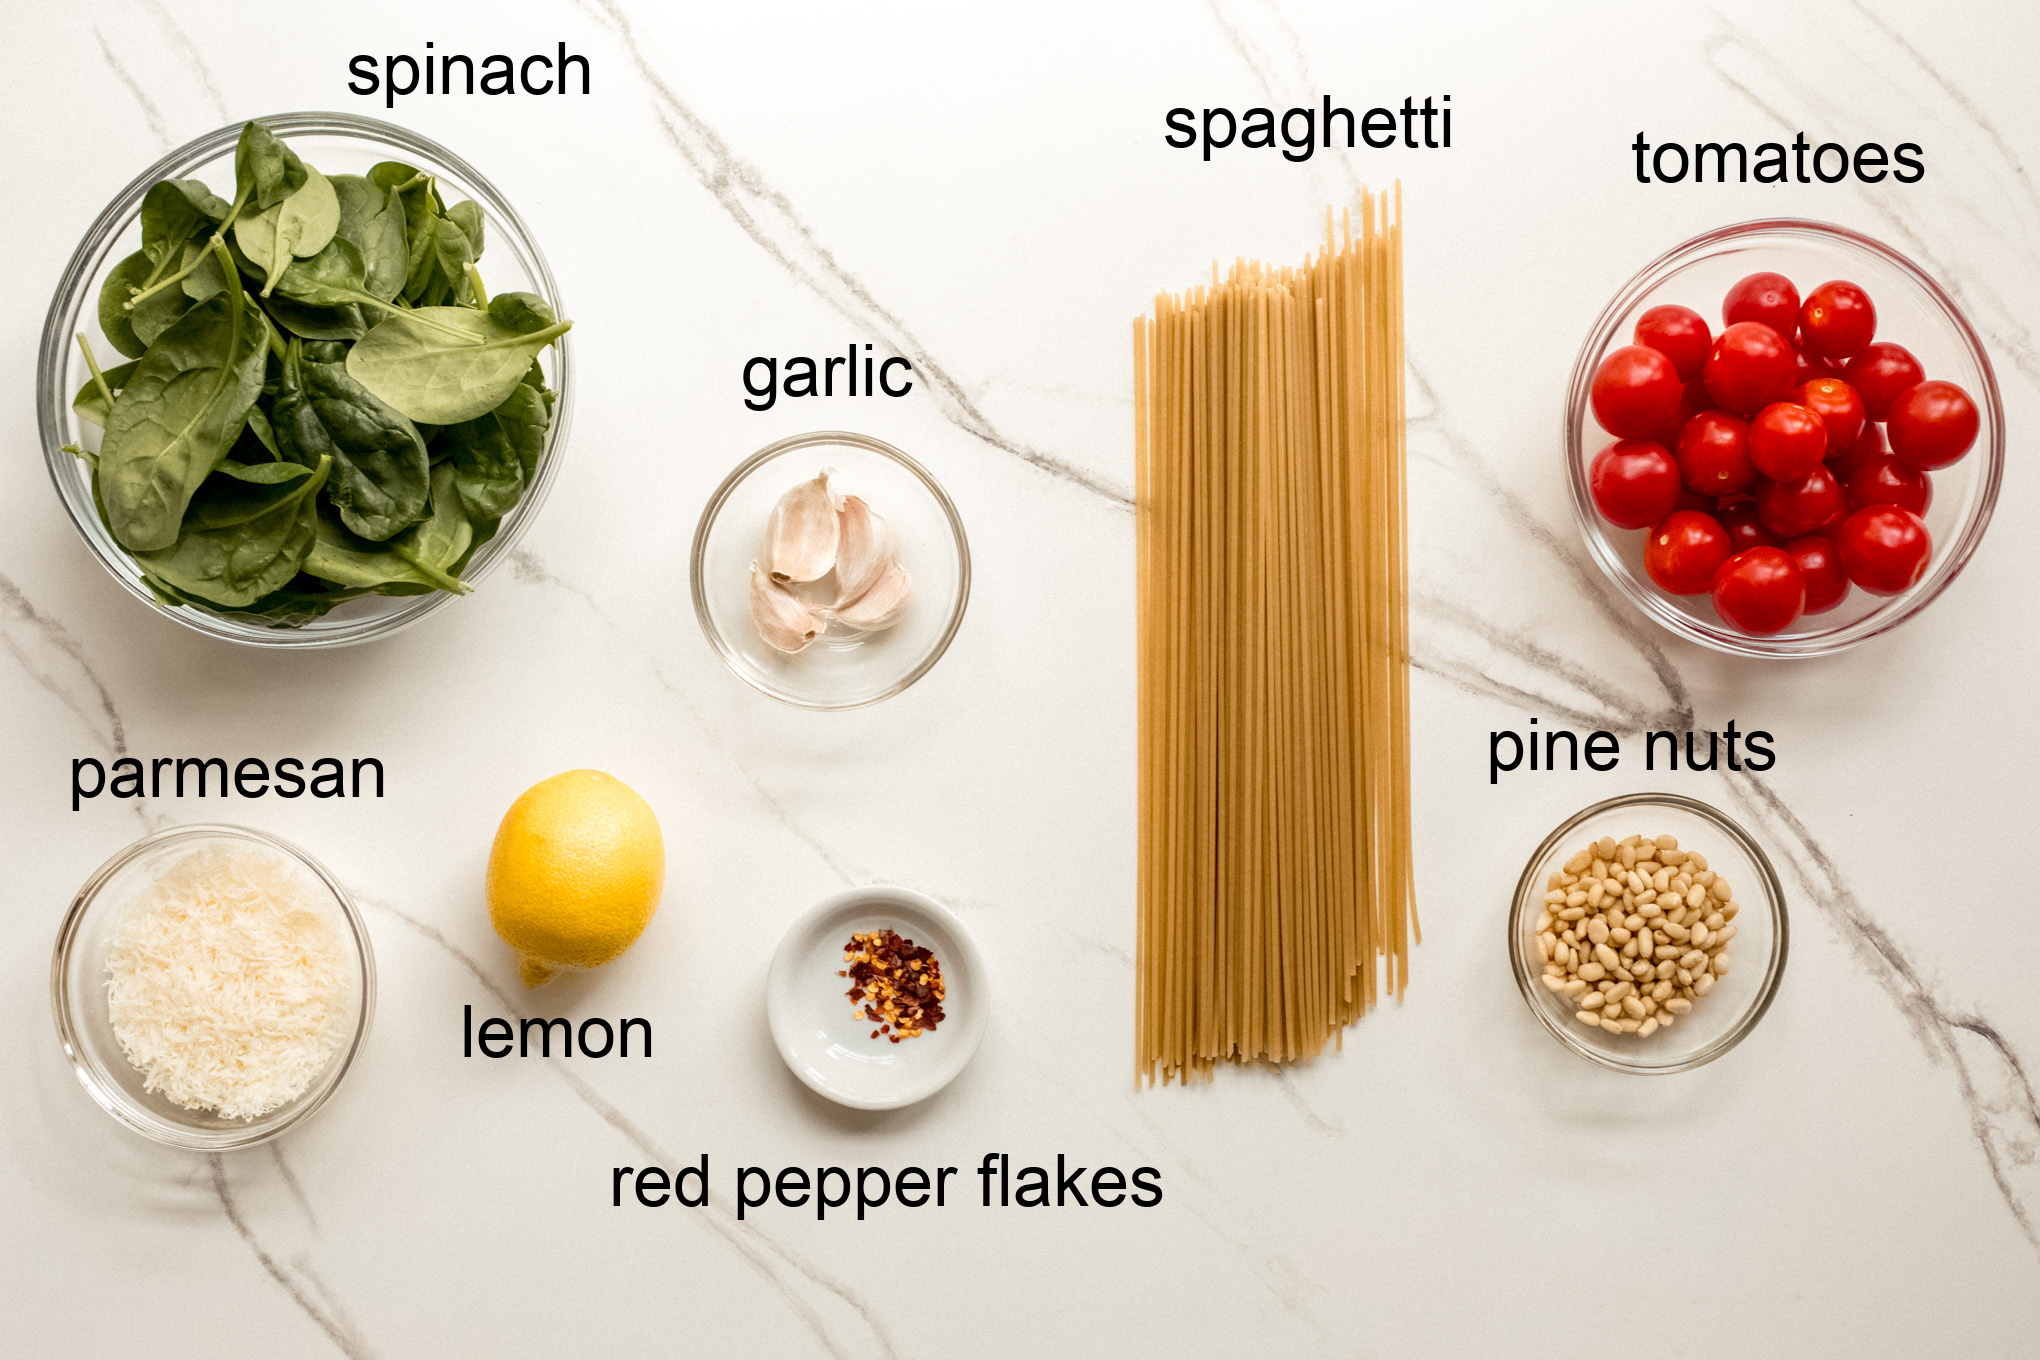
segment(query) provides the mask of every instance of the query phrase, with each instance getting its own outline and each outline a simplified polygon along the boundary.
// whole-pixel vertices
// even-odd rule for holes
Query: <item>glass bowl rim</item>
[[[705,505],[699,518],[690,556],[691,594],[697,621],[709,643],[733,673],[759,691],[792,706],[821,711],[847,711],[876,704],[906,691],[940,660],[959,631],[970,596],[972,572],[968,542],[959,512],[942,486],[924,466],[902,450],[876,437],[843,430],[818,430],[782,438],[747,457],[726,476]],[[894,461],[919,480],[943,512],[957,551],[957,594],[944,629],[923,658],[902,677],[879,693],[849,702],[816,701],[776,686],[753,674],[715,624],[708,601],[704,564],[710,533],[726,501],[754,470],[785,452],[818,444],[850,444]]]
[[[1635,1075],[1668,1075],[1693,1069],[1717,1059],[1739,1044],[1767,1013],[1781,983],[1789,952],[1789,920],[1783,889],[1769,856],[1741,825],[1715,807],[1694,797],[1664,792],[1640,792],[1598,801],[1565,819],[1539,843],[1526,862],[1506,919],[1506,946],[1514,976],[1525,1003],[1543,1027],[1567,1049],[1605,1068]],[[1557,1022],[1540,1002],[1538,974],[1531,973],[1520,941],[1527,908],[1533,899],[1542,904],[1537,870],[1546,857],[1589,820],[1620,808],[1666,806],[1700,817],[1733,840],[1756,866],[1772,920],[1774,939],[1765,974],[1757,992],[1738,1020],[1718,1038],[1688,1057],[1669,1063],[1630,1062],[1589,1044]]]
[[[1921,612],[1955,582],[1978,547],[1993,516],[2003,477],[2005,424],[2001,391],[1988,353],[1965,314],[1938,282],[1903,253],[1875,238],[1840,225],[1807,218],[1772,217],[1730,224],[1685,240],[1658,255],[1623,284],[1589,329],[1568,382],[1562,443],[1573,515],[1590,556],[1612,584],[1647,616],[1680,637],[1728,654],[1770,659],[1796,659],[1833,655],[1890,631]],[[1780,233],[1853,248],[1879,259],[1917,286],[1951,329],[1978,369],[1983,390],[1978,395],[1988,439],[1969,456],[1983,458],[1983,484],[1975,507],[1950,544],[1942,547],[1927,588],[1895,612],[1884,606],[1829,635],[1756,637],[1700,622],[1643,586],[1619,559],[1592,503],[1583,448],[1592,376],[1624,316],[1669,275],[1711,247],[1763,233]]]
[[[375,955],[365,921],[347,890],[320,861],[296,845],[276,835],[246,825],[207,822],[176,825],[145,835],[116,852],[97,868],[77,891],[58,931],[51,964],[51,1005],[59,1042],[76,1077],[94,1102],[123,1126],[159,1144],[214,1153],[255,1146],[281,1135],[313,1116],[340,1087],[372,1028],[377,993]],[[349,1040],[333,1059],[330,1078],[321,1073],[322,1088],[295,1104],[283,1117],[259,1116],[242,1130],[167,1130],[138,1118],[125,1091],[106,1089],[81,1057],[82,1040],[72,1022],[73,997],[67,980],[68,964],[85,918],[110,879],[142,854],[177,841],[220,837],[244,840],[283,853],[309,870],[333,895],[347,923],[361,971],[359,1018]]]
[[[147,189],[195,159],[211,159],[234,146],[246,121],[258,122],[279,136],[324,134],[358,139],[422,155],[467,182],[527,253],[534,280],[557,311],[565,314],[558,285],[536,239],[500,189],[462,157],[420,133],[380,119],[334,111],[296,111],[239,120],[203,134],[166,153],[117,192],[90,224],[63,268],[47,312],[37,353],[36,405],[39,434],[54,490],[88,551],[125,591],[184,627],[209,638],[252,647],[310,650],[356,645],[400,632],[455,599],[443,591],[408,597],[397,607],[349,621],[349,627],[320,634],[285,628],[243,632],[210,611],[194,606],[164,608],[108,555],[126,556],[65,490],[61,473],[74,458],[64,450],[62,424],[70,396],[60,388],[72,339],[60,325],[64,312],[97,271],[89,258],[106,250],[137,216]],[[514,550],[556,482],[573,410],[568,334],[557,338],[554,409],[537,477],[512,512],[515,520],[489,546],[494,550],[465,577],[472,585],[488,577]],[[77,296],[80,319],[90,311],[90,300]]]

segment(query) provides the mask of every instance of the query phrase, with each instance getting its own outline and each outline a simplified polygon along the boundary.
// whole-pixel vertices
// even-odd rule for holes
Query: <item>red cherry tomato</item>
[[[1878,454],[1859,462],[1845,484],[1851,511],[1879,504],[1897,505],[1923,517],[1931,503],[1932,489],[1930,476],[1890,454]]]
[[[1765,407],[1750,424],[1748,431],[1749,460],[1761,474],[1775,482],[1799,482],[1822,462],[1828,447],[1827,428],[1821,416],[1807,407],[1789,402],[1775,402]]]
[[[1739,552],[1754,546],[1779,546],[1783,541],[1762,522],[1755,501],[1746,496],[1721,503],[1717,508],[1716,517],[1729,537],[1731,552]]]
[[[1645,438],[1661,432],[1678,409],[1683,386],[1670,359],[1653,349],[1632,345],[1616,349],[1602,361],[1591,387],[1591,403],[1596,418],[1605,430],[1619,438]]]
[[[1874,342],[1849,360],[1843,370],[1843,378],[1860,393],[1870,419],[1881,421],[1887,419],[1893,401],[1904,392],[1925,379],[1924,369],[1913,355],[1901,346],[1890,342]]]
[[[1663,590],[1676,595],[1700,594],[1710,589],[1716,570],[1732,553],[1728,534],[1712,516],[1696,511],[1677,510],[1651,531],[1646,544],[1645,563],[1648,574]]]
[[[1735,554],[1720,565],[1711,586],[1716,611],[1728,625],[1753,635],[1775,634],[1790,626],[1805,611],[1806,587],[1802,572],[1793,557],[1780,547],[1758,546]]]
[[[1673,511],[1693,510],[1712,515],[1715,508],[1715,498],[1700,495],[1684,484],[1682,480],[1679,494],[1673,505]]]
[[[1700,314],[1684,306],[1669,304],[1652,307],[1640,317],[1633,331],[1634,344],[1658,351],[1670,359],[1681,379],[1689,381],[1697,377],[1712,345],[1712,335],[1706,322]]]
[[[1898,396],[1891,405],[1886,433],[1892,454],[1917,468],[1928,471],[1943,468],[1959,460],[1974,443],[1980,427],[1980,416],[1975,404],[1961,387],[1946,381],[1932,380],[1919,383]]]
[[[1803,349],[1797,349],[1795,353],[1795,385],[1801,385],[1813,379],[1832,377],[1839,377],[1839,371],[1822,358]]]
[[[1793,557],[1805,581],[1806,596],[1804,613],[1809,615],[1823,613],[1839,605],[1849,592],[1850,582],[1841,563],[1837,546],[1833,540],[1823,535],[1810,535],[1793,539],[1784,545],[1784,550]]]
[[[1876,505],[1855,512],[1844,521],[1835,537],[1842,562],[1850,580],[1870,593],[1893,596],[1907,589],[1922,578],[1931,557],[1931,538],[1921,519],[1910,511],[1895,505]]]
[[[1795,385],[1797,361],[1793,351],[1774,329],[1756,322],[1740,322],[1730,325],[1716,341],[1703,368],[1703,381],[1717,405],[1746,417],[1787,396]]]
[[[1845,483],[1862,463],[1874,457],[1884,455],[1888,451],[1881,427],[1873,422],[1866,421],[1863,430],[1853,445],[1840,453],[1832,453],[1827,461],[1831,471],[1837,480]]]
[[[1680,431],[1675,454],[1685,485],[1703,496],[1719,497],[1749,490],[1755,483],[1756,471],[1751,462],[1747,445],[1748,422],[1722,410],[1706,410],[1692,417]]]
[[[1859,353],[1871,343],[1876,330],[1876,312],[1869,295],[1861,287],[1846,281],[1830,281],[1815,288],[1807,297],[1800,310],[1799,319],[1802,346],[1832,360],[1845,360]]]
[[[1648,440],[1626,439],[1608,445],[1596,456],[1590,468],[1590,489],[1596,506],[1607,520],[1622,528],[1643,528],[1660,521],[1671,511],[1682,488],[1677,464],[1663,445]]]
[[[1656,432],[1648,437],[1673,449],[1686,423],[1699,413],[1712,407],[1713,403],[1701,382],[1696,379],[1682,385],[1680,400],[1671,418]]]
[[[1732,326],[1741,322],[1754,322],[1769,326],[1789,343],[1794,339],[1799,322],[1800,298],[1795,286],[1785,276],[1772,272],[1759,272],[1742,279],[1729,290],[1723,302],[1724,326]]]
[[[1792,401],[1813,411],[1820,416],[1826,428],[1828,455],[1851,448],[1859,437],[1867,421],[1867,413],[1860,395],[1846,381],[1836,377],[1818,377],[1802,381],[1791,396]]]
[[[1816,463],[1813,471],[1797,483],[1759,481],[1755,495],[1758,513],[1765,525],[1782,538],[1791,539],[1820,531],[1845,516],[1849,509],[1846,495],[1824,464]]]

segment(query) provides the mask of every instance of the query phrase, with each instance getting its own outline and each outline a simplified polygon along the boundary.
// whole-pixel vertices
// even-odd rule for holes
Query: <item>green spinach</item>
[[[122,545],[137,553],[168,548],[176,541],[189,500],[234,441],[260,391],[267,354],[266,331],[251,302],[236,291],[195,305],[156,339],[110,407],[100,454],[100,469],[112,534]]]
[[[149,188],[139,213],[143,247],[111,268],[98,296],[99,327],[125,361],[103,370],[81,334],[89,377],[72,400],[79,421],[103,428],[98,451],[83,448],[101,517],[165,607],[202,607],[278,628],[298,627],[362,596],[468,591],[461,574],[534,484],[544,457],[554,408],[539,356],[569,328],[542,297],[515,291],[491,299],[478,268],[487,229],[479,203],[444,204],[433,176],[393,161],[362,174],[322,175],[257,123],[241,129],[231,202],[196,180],[164,180]]]
[[[348,368],[363,385],[413,420],[448,426],[480,416],[508,399],[540,352],[572,326],[564,321],[531,333],[513,332],[472,307],[442,306],[392,313],[376,324],[349,352]]]
[[[161,551],[136,553],[136,559],[150,576],[182,592],[228,608],[243,607],[287,586],[298,574],[315,536],[317,492],[326,482],[331,462],[323,460],[315,469],[288,462],[247,466],[229,462],[221,464],[193,501],[182,532],[173,544]]]
[[[307,362],[302,341],[292,341],[271,414],[283,453],[308,466],[330,458],[334,470],[328,495],[349,530],[371,541],[386,540],[424,518],[431,482],[426,448],[410,421],[362,388],[340,363]]]

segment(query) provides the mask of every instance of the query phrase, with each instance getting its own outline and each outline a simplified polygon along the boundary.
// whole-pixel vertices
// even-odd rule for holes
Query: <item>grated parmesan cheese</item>
[[[215,843],[178,859],[132,904],[109,948],[106,981],[110,1023],[125,1056],[144,1077],[144,1086],[187,1109],[215,1111],[224,1118],[252,1120],[302,1095],[330,1062],[348,1028],[352,980],[349,953],[324,890],[302,867],[269,850]]]

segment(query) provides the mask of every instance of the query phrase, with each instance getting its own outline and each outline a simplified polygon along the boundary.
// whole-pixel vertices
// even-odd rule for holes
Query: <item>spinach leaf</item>
[[[214,196],[202,182],[194,180],[163,180],[152,186],[145,196],[140,210],[143,250],[154,263],[178,257],[184,245],[195,237],[208,235],[230,206]]]
[[[567,321],[524,335],[510,330],[470,307],[435,307],[391,314],[380,321],[350,350],[346,368],[364,387],[414,421],[448,425],[473,419],[497,408],[520,383],[539,352],[572,327]]]
[[[82,385],[72,401],[73,411],[83,420],[104,428],[112,405],[106,399],[101,387],[102,378],[106,390],[118,394],[130,379],[139,365],[139,360],[132,360],[127,363],[105,370]]]
[[[359,306],[352,304],[337,306],[314,306],[278,293],[265,300],[264,305],[279,325],[289,332],[310,341],[338,341],[359,339],[366,333],[367,325]]]
[[[406,585],[436,590],[437,584],[387,544],[372,542],[350,532],[332,510],[321,506],[313,542],[302,568],[312,575],[345,587],[375,589],[391,585]]]
[[[403,201],[363,176],[337,175],[330,179],[338,198],[340,214],[338,234],[356,247],[364,264],[364,290],[383,301],[393,301],[403,290],[409,264]]]
[[[251,120],[242,129],[235,154],[236,184],[235,208],[250,204],[259,211],[279,204],[299,190],[308,179],[307,168],[297,155],[259,123]]]
[[[465,510],[455,483],[456,472],[451,462],[435,465],[432,470],[431,516],[391,542],[392,549],[441,589],[463,594],[470,589],[455,573],[465,562],[474,543],[475,529]]]
[[[226,276],[218,257],[210,248],[210,240],[194,240],[187,245],[186,253],[193,257],[190,270],[183,277],[181,286],[185,296],[194,301],[202,301],[225,290]]]
[[[446,218],[461,231],[471,251],[470,260],[478,260],[484,249],[484,221],[481,206],[472,200],[464,200],[450,206],[445,213]]]
[[[534,474],[544,447],[548,418],[540,392],[520,382],[500,406],[483,416],[445,428],[439,444],[447,450],[455,467],[455,486],[472,517],[479,519],[498,519],[519,501]]]
[[[296,259],[316,255],[334,238],[341,217],[337,195],[331,183],[315,169],[309,169],[302,187],[275,206],[241,218],[234,230],[236,242],[250,261],[265,271],[264,297],[273,293],[285,269]]]
[[[487,312],[491,320],[508,330],[522,334],[538,331],[556,324],[557,318],[551,306],[540,296],[526,292],[511,292],[498,295],[488,303]]]
[[[109,413],[100,456],[100,473],[110,528],[117,541],[135,553],[170,548],[192,497],[237,437],[261,389],[267,354],[267,327],[251,300],[237,292],[217,296],[193,307],[159,335],[117,397]]]
[[[302,346],[302,353],[305,360],[316,363],[343,363],[348,346],[335,342],[310,341]]]
[[[283,455],[272,424],[258,401],[248,412],[246,429],[271,456],[275,460],[282,461]]]
[[[109,273],[100,290],[97,306],[98,319],[102,332],[117,351],[130,358],[139,358],[146,350],[148,344],[137,335],[127,305],[129,298],[144,285],[153,268],[153,263],[145,251],[137,251],[118,263]]]
[[[295,301],[322,307],[337,307],[355,304],[369,298],[364,289],[364,274],[362,257],[356,247],[344,238],[335,237],[316,255],[290,263],[276,285],[282,295]]]
[[[555,395],[546,384],[544,370],[539,360],[535,358],[521,381],[525,385],[538,391],[542,395],[548,419],[553,411]]]
[[[314,538],[316,493],[325,483],[331,463],[323,459],[315,469],[284,462],[248,466],[224,462],[193,502],[176,543],[162,550],[134,554],[146,573],[181,592],[227,607],[245,606],[286,586],[298,573]]]
[[[289,456],[308,466],[330,459],[334,469],[327,493],[348,529],[372,541],[386,540],[425,517],[431,472],[425,446],[410,422],[355,382],[343,364],[308,362],[301,343],[294,341],[271,413],[280,445]]]
[[[145,347],[151,345],[181,316],[197,301],[180,286],[147,292],[137,301],[126,308],[129,322],[135,335]],[[202,244],[194,242],[184,248],[194,272],[199,264],[198,257],[206,250]],[[182,284],[192,276],[181,272],[176,276]]]
[[[435,255],[436,224],[445,214],[433,178],[401,162],[383,162],[371,168],[368,179],[399,200],[403,210],[407,245],[406,277],[401,295],[406,302],[415,302],[430,282]]]

